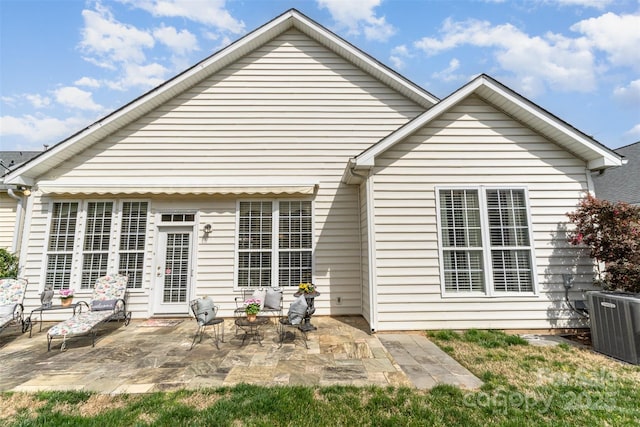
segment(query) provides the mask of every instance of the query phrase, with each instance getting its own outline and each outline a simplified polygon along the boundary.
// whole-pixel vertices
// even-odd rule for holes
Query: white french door
[[[159,228],[159,234],[155,276],[154,297],[154,314],[187,314],[189,309],[188,304],[192,291],[193,266],[192,261],[194,242],[193,244],[194,226],[168,226]]]

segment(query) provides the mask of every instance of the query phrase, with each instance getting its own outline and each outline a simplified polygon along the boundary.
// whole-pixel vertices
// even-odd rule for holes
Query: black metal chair
[[[292,341],[295,342],[296,330],[301,333],[306,349],[309,349],[307,335],[307,330],[302,327],[304,318],[305,318],[308,307],[304,296],[298,297],[292,302],[287,316],[280,316],[279,323],[280,328],[279,333],[280,337],[279,348],[282,346],[287,336],[287,329],[293,329],[293,334]]]
[[[194,315],[197,322],[198,326],[191,345],[190,350],[194,347],[197,339],[201,342],[207,326],[212,326],[213,334],[213,341],[217,349],[219,350],[219,342],[224,342],[224,319],[216,317],[218,306],[214,305],[213,300],[209,297],[203,297],[190,301],[190,306],[191,310]],[[220,333],[220,329],[223,331]]]

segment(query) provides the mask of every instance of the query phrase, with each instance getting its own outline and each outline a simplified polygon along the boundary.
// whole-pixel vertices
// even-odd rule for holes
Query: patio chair
[[[287,334],[287,328],[293,329],[293,340],[295,343],[295,338],[296,330],[299,331],[302,336],[306,349],[309,349],[308,344],[307,331],[301,327],[307,311],[308,306],[305,298],[302,294],[291,303],[287,316],[281,316],[279,320],[280,328],[279,339],[279,348],[281,348]]]
[[[219,307],[215,305],[211,297],[203,297],[190,301],[190,307],[194,315],[198,325],[196,332],[189,350],[193,348],[198,337],[200,338],[199,342],[201,342],[207,326],[212,326],[213,332],[213,340],[216,347],[219,351],[219,341],[224,343],[224,319],[215,317]],[[220,334],[220,326],[222,329],[222,334]]]
[[[91,303],[79,302],[87,308],[71,318],[51,327],[47,333],[48,351],[50,351],[52,340],[59,337],[63,339],[60,350],[66,350],[66,338],[88,335],[92,335],[92,347],[94,347],[98,326],[108,321],[115,320],[124,320],[125,327],[129,324],[131,317],[131,312],[126,310],[126,297],[128,276],[117,274],[104,276],[97,280],[94,288]]]
[[[4,278],[0,280],[0,332],[12,325],[18,326],[24,333],[24,323],[23,318],[24,308],[23,304],[26,288],[28,281],[22,278]]]

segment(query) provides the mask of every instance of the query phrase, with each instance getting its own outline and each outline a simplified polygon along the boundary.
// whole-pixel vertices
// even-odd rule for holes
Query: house
[[[593,190],[590,172],[622,164],[618,154],[488,76],[480,75],[442,101],[297,11],[291,9],[231,45],[53,147],[5,176],[5,185],[29,188],[20,254],[22,272],[35,285],[28,290],[26,306],[36,306],[42,287],[74,288],[78,297],[88,297],[95,278],[115,270],[129,275],[129,301],[134,317],[187,316],[190,297],[213,296],[223,316],[231,316],[239,289],[274,285],[285,288],[286,305],[300,282],[313,281],[322,295],[316,299],[317,315],[363,315],[373,331],[448,328],[557,328],[582,325],[563,305],[562,273],[575,272],[577,290],[590,285],[592,262],[565,242],[566,215],[586,192]]]
[[[595,188],[595,195],[599,198],[614,202],[622,201],[634,205],[640,205],[640,141],[614,150],[620,155],[624,157],[625,164],[623,166],[599,171],[593,175],[593,179]]]

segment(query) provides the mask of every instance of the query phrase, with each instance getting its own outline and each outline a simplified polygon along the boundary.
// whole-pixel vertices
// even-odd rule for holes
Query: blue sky
[[[55,144],[291,8],[295,8],[442,99],[480,73],[486,73],[612,149],[640,141],[640,0],[452,0],[129,0],[91,1],[69,0],[0,0],[0,150],[42,150],[44,145]]]

